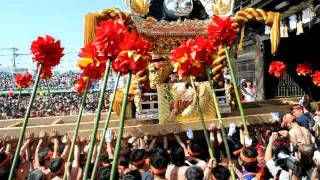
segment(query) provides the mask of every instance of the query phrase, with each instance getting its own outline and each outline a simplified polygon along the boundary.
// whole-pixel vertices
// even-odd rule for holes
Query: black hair
[[[43,180],[45,179],[45,175],[41,169],[37,169],[33,171],[28,175],[27,180]]]
[[[290,155],[290,151],[288,146],[284,145],[280,144],[282,145],[279,145],[275,146],[274,153],[275,158],[278,159],[278,157],[279,153],[283,153],[287,155]]]
[[[46,154],[44,153],[39,153],[39,162],[40,166],[44,166],[45,164],[45,159],[46,161],[45,157],[46,159]]]
[[[311,107],[311,103],[309,101],[305,101],[302,103],[302,107],[306,108],[309,112],[312,108]]]
[[[130,155],[130,163],[136,162],[142,160],[146,157],[146,151],[143,149],[136,149],[138,150],[134,150]],[[137,168],[140,168],[144,166],[144,163],[139,165],[138,164]]]
[[[310,144],[306,145],[306,144],[304,145],[300,147],[299,146],[299,151],[301,155],[301,159],[300,162],[302,169],[303,172],[306,172],[312,168],[313,162],[313,157],[314,151],[315,149],[313,144]]]
[[[259,143],[259,142],[256,136],[255,135],[251,135],[249,136],[252,141],[251,146],[251,147],[255,148]]]
[[[230,174],[229,170],[225,167],[220,165],[217,165],[216,167],[211,170],[211,172],[216,179],[219,180],[229,180]]]
[[[185,154],[184,149],[180,146],[175,145],[173,146],[172,147],[170,151],[170,158],[173,164],[177,166],[183,166],[184,164],[185,158]]]
[[[102,167],[104,168],[99,168],[98,173],[98,179],[103,180],[103,179],[105,180],[110,179],[111,173],[111,168],[109,167]],[[118,171],[115,171],[115,179],[119,179],[119,175]]]
[[[4,152],[0,152],[0,163],[6,160],[7,156],[8,155]]]
[[[130,152],[130,148],[122,148],[120,152],[119,158],[118,162],[119,160],[119,165],[121,166],[125,166],[123,167],[128,168],[129,166]]]
[[[100,158],[100,162],[102,163],[106,163],[104,164],[109,163],[110,163],[110,160],[108,155],[107,154],[105,155],[101,155]]]
[[[123,180],[142,180],[142,178],[140,172],[137,170],[133,170],[129,172],[123,176]]]
[[[191,166],[186,170],[185,174],[186,180],[203,180],[204,174],[201,168],[197,166]]]
[[[10,173],[11,165],[6,165],[8,166],[5,166],[1,168],[0,169],[0,179],[8,179]]]
[[[199,147],[199,143],[198,145],[194,140],[190,140],[192,141],[188,144],[188,146],[192,152],[197,153],[201,153],[199,155],[193,156],[200,159],[204,159],[200,156],[203,154],[200,145]]]
[[[56,158],[52,160],[49,169],[50,167],[51,172],[54,173],[58,172],[64,164],[64,160],[61,158]]]
[[[320,150],[320,135],[319,135],[315,137],[315,143],[317,147],[318,150]]]
[[[246,171],[250,172],[255,173],[258,171],[258,167],[257,166],[258,162],[257,161],[253,162],[247,162],[243,161],[243,167],[244,167]],[[247,147],[243,148],[242,152],[245,157],[252,158],[256,158],[258,155],[257,151],[254,148],[250,147]]]
[[[151,165],[156,168],[158,169],[162,169],[167,168],[169,162],[168,161],[165,157],[157,155],[153,155],[150,160],[150,165]]]
[[[64,144],[63,144],[59,146],[58,149],[58,153],[61,155],[62,154],[64,150],[66,145]]]

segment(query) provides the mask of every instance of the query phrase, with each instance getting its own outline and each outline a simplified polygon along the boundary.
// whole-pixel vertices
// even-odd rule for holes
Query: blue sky
[[[19,49],[19,53],[30,53],[30,43],[39,36],[42,36],[48,34],[56,38],[61,40],[66,52],[78,52],[83,44],[83,20],[86,13],[93,12],[106,8],[117,7],[123,10],[127,9],[124,2],[121,0],[0,0],[0,48],[6,48],[15,47]],[[64,56],[62,63],[55,69],[59,71],[64,71],[70,69],[75,69],[75,64],[77,60],[77,53],[73,53]],[[17,59],[17,67],[26,67],[30,69],[34,69],[36,64],[32,63],[31,55],[19,56]],[[11,56],[0,56],[0,68],[4,68],[12,65]],[[10,54],[12,52],[0,50],[0,55]]]

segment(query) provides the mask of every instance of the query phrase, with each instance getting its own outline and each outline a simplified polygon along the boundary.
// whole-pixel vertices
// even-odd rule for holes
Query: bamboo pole
[[[237,104],[240,112],[240,114],[244,128],[244,133],[246,138],[249,135],[247,126],[247,122],[245,116],[243,107],[241,102],[239,90],[236,77],[234,72],[231,60],[229,49],[227,45],[223,46],[225,47],[226,57],[230,72],[231,78],[232,84],[233,82],[233,87],[235,92]]]
[[[191,84],[194,91],[194,95],[196,96],[196,105],[200,116],[200,120],[203,130],[206,142],[208,146],[208,150],[210,155],[210,158],[214,158],[215,157],[213,148],[211,143],[210,142],[209,136],[206,125],[205,124],[204,120],[203,113],[199,100],[199,98],[194,81],[192,76],[190,76]]]
[[[19,157],[20,151],[23,141],[26,129],[30,115],[30,114],[32,107],[37,91],[39,81],[43,66],[44,65],[40,64],[37,74],[35,82],[31,96],[28,106],[27,111],[24,118],[22,127],[19,138],[18,142],[14,156],[13,162],[11,167],[9,177],[8,179],[11,180],[13,179],[13,175],[16,173],[14,171],[17,165]]]
[[[109,108],[107,116],[105,122],[101,139],[100,140],[99,145],[97,150],[97,154],[93,169],[92,176],[91,175],[91,180],[95,180],[96,178],[96,173],[98,169],[98,165],[100,158],[104,141],[105,139],[105,135],[107,131],[109,124],[112,113],[114,103],[116,95],[116,90],[117,92],[118,85],[120,78],[120,73],[118,73],[114,89],[113,88],[113,93],[111,101],[109,105]]]
[[[93,130],[90,141],[89,150],[86,161],[83,177],[83,180],[87,180],[92,157],[96,140],[96,137],[100,119],[101,113],[101,111],[104,105],[104,97],[106,86],[108,81],[108,77],[110,72],[110,67],[111,61],[109,58],[107,61],[106,69],[104,74],[102,86],[100,88],[100,95],[98,105],[96,112],[95,120]]]
[[[71,160],[73,153],[75,144],[78,134],[79,129],[82,116],[84,107],[85,107],[85,101],[87,96],[89,84],[90,84],[90,78],[87,78],[84,93],[81,102],[79,112],[76,123],[76,126],[74,131],[71,145],[68,156],[67,162],[71,162]],[[67,170],[66,172],[65,170],[63,179],[66,180],[67,180],[68,176],[67,175]]]
[[[117,170],[117,163],[119,156],[121,146],[121,142],[123,133],[125,117],[126,113],[127,102],[128,98],[129,90],[131,82],[132,73],[130,71],[128,75],[128,80],[126,86],[126,87],[123,99],[122,108],[120,116],[120,121],[118,134],[116,144],[114,153],[114,157],[112,165],[110,180],[116,179],[115,178],[115,174]]]
[[[231,176],[232,180],[236,180],[235,175],[233,168],[233,164],[231,156],[230,150],[227,139],[225,130],[224,125],[222,121],[222,118],[219,105],[218,104],[218,99],[215,91],[214,84],[214,83],[211,77],[210,69],[207,66],[206,69],[207,77],[212,89],[212,94],[215,107],[218,121],[221,129],[222,135],[223,140],[226,151],[227,156],[229,163],[229,169]]]

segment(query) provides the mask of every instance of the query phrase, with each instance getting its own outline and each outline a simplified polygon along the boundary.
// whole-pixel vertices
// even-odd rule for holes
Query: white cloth
[[[274,178],[277,176],[279,169],[280,171],[281,169],[280,177],[279,175],[279,180],[289,180],[289,172],[285,171],[286,170],[281,170],[282,169],[278,166],[276,166],[275,162],[272,158],[271,160],[266,161],[266,165],[268,169]]]

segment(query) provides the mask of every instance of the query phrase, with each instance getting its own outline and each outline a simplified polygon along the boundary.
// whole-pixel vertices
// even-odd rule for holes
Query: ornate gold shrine
[[[155,18],[151,17],[146,18],[142,18],[138,16],[132,16],[132,19],[135,25],[137,30],[145,39],[150,41],[153,45],[153,53],[155,57],[164,57],[168,56],[171,50],[172,49],[179,46],[180,44],[188,39],[193,38],[200,35],[205,36],[207,32],[207,25],[210,20],[189,20],[189,19],[173,21],[163,21],[165,20],[157,21]]]

